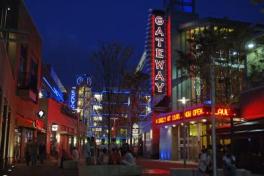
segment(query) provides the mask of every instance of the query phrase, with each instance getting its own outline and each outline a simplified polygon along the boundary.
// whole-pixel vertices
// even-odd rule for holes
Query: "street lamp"
[[[246,47],[249,49],[253,49],[255,47],[255,43],[251,42],[249,43],[248,43]]]
[[[184,131],[183,134],[184,132],[183,137],[184,139],[183,144],[184,146],[183,145],[184,157],[184,167],[186,167],[187,153],[186,144],[187,132],[186,128],[186,124],[184,124],[183,127]],[[185,108],[186,103],[191,99],[187,99],[184,97],[182,97],[182,99],[177,100],[183,104],[183,113]]]

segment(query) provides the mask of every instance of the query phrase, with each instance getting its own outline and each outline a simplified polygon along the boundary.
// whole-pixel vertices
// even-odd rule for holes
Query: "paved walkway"
[[[43,165],[39,164],[39,162],[37,166],[27,166],[24,163],[18,164],[16,166],[14,170],[7,175],[10,176],[78,176],[78,172],[77,170],[73,170],[63,169],[59,168],[56,160],[49,160],[44,163]],[[137,164],[143,167],[143,172],[142,176],[169,176],[170,174],[170,168],[184,167],[183,166],[183,162],[181,161],[169,161],[153,160],[138,158],[137,160]],[[196,163],[188,162],[187,167],[193,168],[197,167]],[[261,176],[259,175],[253,175],[252,173],[252,176]]]
[[[38,162],[37,166],[26,166],[26,164],[25,163],[17,164],[13,171],[7,176],[78,176],[77,170],[68,170],[59,168],[56,160],[49,160],[44,163],[45,164],[39,164]]]

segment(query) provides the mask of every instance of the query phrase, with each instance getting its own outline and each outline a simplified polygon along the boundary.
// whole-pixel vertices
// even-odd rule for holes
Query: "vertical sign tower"
[[[170,43],[171,38],[171,34],[170,17],[166,15],[164,11],[156,10],[151,10],[149,17],[148,27],[147,32],[147,46],[146,44],[147,57],[149,61],[151,82],[152,107],[153,111],[152,116],[152,120],[154,123],[156,113],[162,112],[166,112],[169,107],[168,101],[170,101],[171,93],[171,41]],[[152,154],[155,158],[159,158],[159,143],[160,133],[158,128],[152,122],[152,129],[151,133],[152,139]]]

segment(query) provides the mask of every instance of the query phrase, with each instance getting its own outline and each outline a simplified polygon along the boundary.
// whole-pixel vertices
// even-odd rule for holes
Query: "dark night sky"
[[[43,43],[43,60],[47,63],[52,64],[63,83],[67,86],[71,86],[74,82],[74,78],[76,74],[85,73],[90,73],[91,64],[88,59],[89,52],[97,47],[98,42],[107,41],[118,41],[133,46],[135,49],[134,59],[136,64],[143,51],[145,36],[145,30],[149,8],[162,8],[162,0],[25,0],[28,8],[35,22],[42,37]],[[259,8],[250,4],[250,0],[197,0],[197,13],[202,17],[227,17],[238,20],[247,21],[255,23],[264,23],[264,14],[259,14]]]

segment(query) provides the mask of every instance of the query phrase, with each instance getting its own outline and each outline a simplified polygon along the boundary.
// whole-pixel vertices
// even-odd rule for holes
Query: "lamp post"
[[[186,143],[187,133],[186,124],[184,123],[183,129],[184,127],[183,134],[184,132],[183,137],[183,149],[184,159],[183,157],[184,161],[184,167],[186,167],[187,154]],[[185,97],[182,97],[182,99],[177,100],[182,103],[183,107],[183,112],[184,112],[186,104],[186,103],[190,100],[185,98]]]
[[[211,65],[210,69],[211,79],[211,115],[212,133],[212,144],[213,166],[213,176],[217,176],[217,169],[216,152],[216,128],[215,111],[215,70],[214,66],[215,58],[211,57]]]

